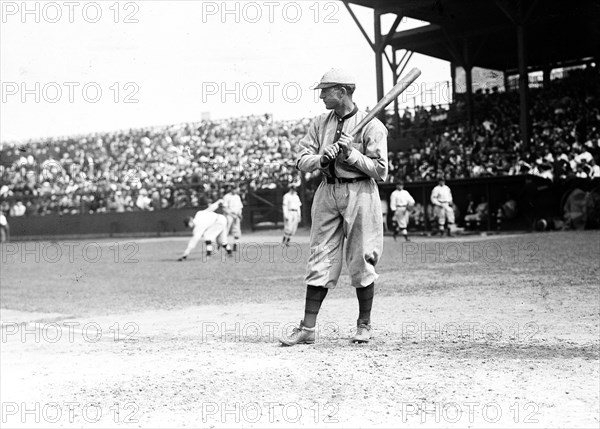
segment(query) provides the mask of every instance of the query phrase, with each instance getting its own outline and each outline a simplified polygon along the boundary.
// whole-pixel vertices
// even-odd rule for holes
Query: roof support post
[[[399,104],[397,96],[394,100],[394,121],[397,134],[400,132],[400,125],[399,108]],[[396,55],[396,50],[392,48],[392,61],[394,65],[392,69],[393,77],[393,86],[395,86],[398,80],[397,62]]]
[[[383,68],[383,55],[384,49],[383,40],[381,32],[381,12],[378,10],[374,10],[374,45],[376,68],[377,99],[378,100],[382,99],[384,95]],[[385,124],[385,113],[383,110],[377,117]]]
[[[525,0],[516,0],[517,4],[516,12],[512,9],[506,0],[496,0],[496,4],[516,27],[517,31],[518,47],[517,45],[518,55],[518,59],[520,106],[520,127],[522,144],[524,149],[528,149],[530,144],[530,124],[529,107],[530,103],[529,96],[529,87],[527,53],[527,23],[537,5],[538,0],[531,1],[526,10]]]
[[[518,42],[519,76],[520,110],[520,120],[521,138],[524,149],[528,149],[530,144],[530,124],[529,107],[530,103],[529,90],[529,84],[527,64],[527,50],[526,23],[520,20],[517,27]],[[523,4],[524,0],[519,0],[519,17],[524,18]]]
[[[468,126],[470,131],[468,136],[471,136],[474,123],[473,113],[474,111],[473,95],[472,74],[472,58],[471,53],[469,47],[468,39],[463,39],[463,54],[464,62],[463,66],[465,71],[466,88],[467,106],[467,116]]]
[[[455,97],[456,91],[456,64],[453,60],[450,64],[451,83],[452,93],[452,99],[456,98]],[[450,105],[450,101],[449,99],[449,103]]]

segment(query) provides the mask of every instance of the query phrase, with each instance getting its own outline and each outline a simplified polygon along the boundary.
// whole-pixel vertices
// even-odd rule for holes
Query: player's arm
[[[323,169],[328,166],[330,158],[333,159],[335,155],[329,157],[319,152],[321,144],[319,143],[318,136],[318,124],[321,118],[317,118],[312,122],[306,135],[300,142],[301,150],[296,162],[296,168],[301,171],[308,172],[312,172],[319,169]],[[332,155],[339,150],[336,145],[332,145],[330,148],[326,148],[326,152],[331,152]]]
[[[434,188],[431,194],[430,200],[432,204],[437,206],[441,205],[438,200],[438,191],[437,187],[435,188]]]
[[[204,210],[206,211],[213,212],[217,210],[219,207],[219,205],[224,201],[220,199],[210,205]]]
[[[387,129],[380,121],[374,119],[365,127],[362,133],[362,141],[361,145],[366,149],[364,154],[359,150],[352,147],[353,139],[344,132],[338,142],[342,153],[342,159],[347,163],[355,167],[370,177],[378,181],[385,181],[388,174]]]
[[[396,197],[396,191],[392,192],[390,199],[390,210],[393,212],[395,212],[397,204]]]
[[[289,198],[287,194],[283,196],[283,198],[282,208],[284,220],[285,219],[288,217],[288,208]]]
[[[415,201],[413,197],[407,191],[408,201],[408,207],[409,209],[415,206]]]

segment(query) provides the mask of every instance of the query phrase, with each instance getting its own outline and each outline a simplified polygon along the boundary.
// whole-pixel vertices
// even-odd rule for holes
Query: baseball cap
[[[345,85],[356,85],[356,81],[353,75],[342,69],[338,68],[333,68],[325,73],[321,79],[319,84],[312,89],[321,89],[328,88],[333,86],[342,84]]]

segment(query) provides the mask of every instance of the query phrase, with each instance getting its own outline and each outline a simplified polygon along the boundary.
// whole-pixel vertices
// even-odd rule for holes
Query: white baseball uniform
[[[233,235],[235,239],[239,239],[241,236],[241,224],[243,204],[240,196],[230,192],[223,196],[223,208],[226,214],[225,215],[227,219],[227,233]]]
[[[187,257],[189,254],[196,246],[201,239],[212,242],[215,241],[222,246],[227,246],[227,220],[225,216],[214,212],[219,206],[220,201],[216,201],[204,210],[198,211],[193,219],[194,226],[193,230],[193,234],[183,255],[183,257]]]
[[[342,267],[342,248],[346,247],[346,265],[349,269],[351,286],[358,288],[367,287],[379,277],[375,270],[383,250],[383,230],[380,197],[376,181],[385,181],[388,173],[387,129],[377,118],[370,121],[355,138],[347,158],[340,154],[325,167],[319,162],[327,147],[335,144],[342,132],[349,132],[368,114],[355,107],[352,112],[340,119],[334,111],[320,115],[313,120],[306,136],[300,142],[301,150],[296,165],[299,170],[304,172],[323,171],[324,178],[314,195],[311,212],[312,220],[310,243],[310,252],[305,280],[307,285],[334,288],[340,276]]]
[[[0,213],[0,242],[5,242],[8,238],[8,223],[6,218],[4,214]]]
[[[409,217],[409,210],[415,203],[415,201],[408,191],[404,190],[397,190],[393,191],[390,197],[390,208],[394,213],[393,219],[398,225],[399,229],[406,229],[408,225]]]
[[[452,204],[453,202],[452,194],[450,188],[446,185],[438,185],[432,190],[431,197],[431,201],[435,208],[435,214],[438,220],[438,223],[441,229],[447,220],[449,224],[453,224],[455,220],[454,217],[454,212]]]
[[[282,204],[284,220],[284,235],[287,237],[292,237],[296,233],[298,225],[301,219],[301,208],[302,204],[299,197],[297,193],[290,191],[284,195]]]

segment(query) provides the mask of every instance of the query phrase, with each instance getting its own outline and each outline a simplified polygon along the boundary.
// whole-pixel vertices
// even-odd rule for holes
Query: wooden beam
[[[375,39],[374,43],[375,47],[376,75],[377,101],[378,100],[382,99],[384,95],[383,68],[382,53],[386,53],[381,48],[382,44],[381,23],[381,14],[376,9],[374,12],[374,35]],[[377,116],[385,124],[385,111],[383,111]]]
[[[375,45],[371,40],[366,32],[358,19],[350,7],[347,0],[344,0],[343,2],[348,11],[358,27],[361,32],[371,47],[373,51],[377,51]]]
[[[496,0],[495,2],[498,7],[509,19],[512,23],[514,25],[518,25],[515,15],[517,14],[515,12],[510,10],[510,7],[505,0]]]
[[[390,68],[392,72],[395,70],[395,65],[390,59],[386,51],[384,49],[382,52],[385,57]]]
[[[412,52],[408,50],[405,50],[405,51],[402,57],[398,63],[396,67],[396,72],[398,75],[398,69],[400,66],[404,61],[409,54],[409,52],[411,52],[410,56],[411,55],[412,56]]]
[[[410,53],[404,64],[400,70],[397,74],[398,74],[398,76],[402,75],[411,58],[414,53],[415,52],[410,51]]]
[[[404,16],[399,14],[400,15],[397,15],[396,19],[392,25],[388,33],[385,37],[383,41],[384,46],[388,45],[391,38],[395,33],[397,28]]]

